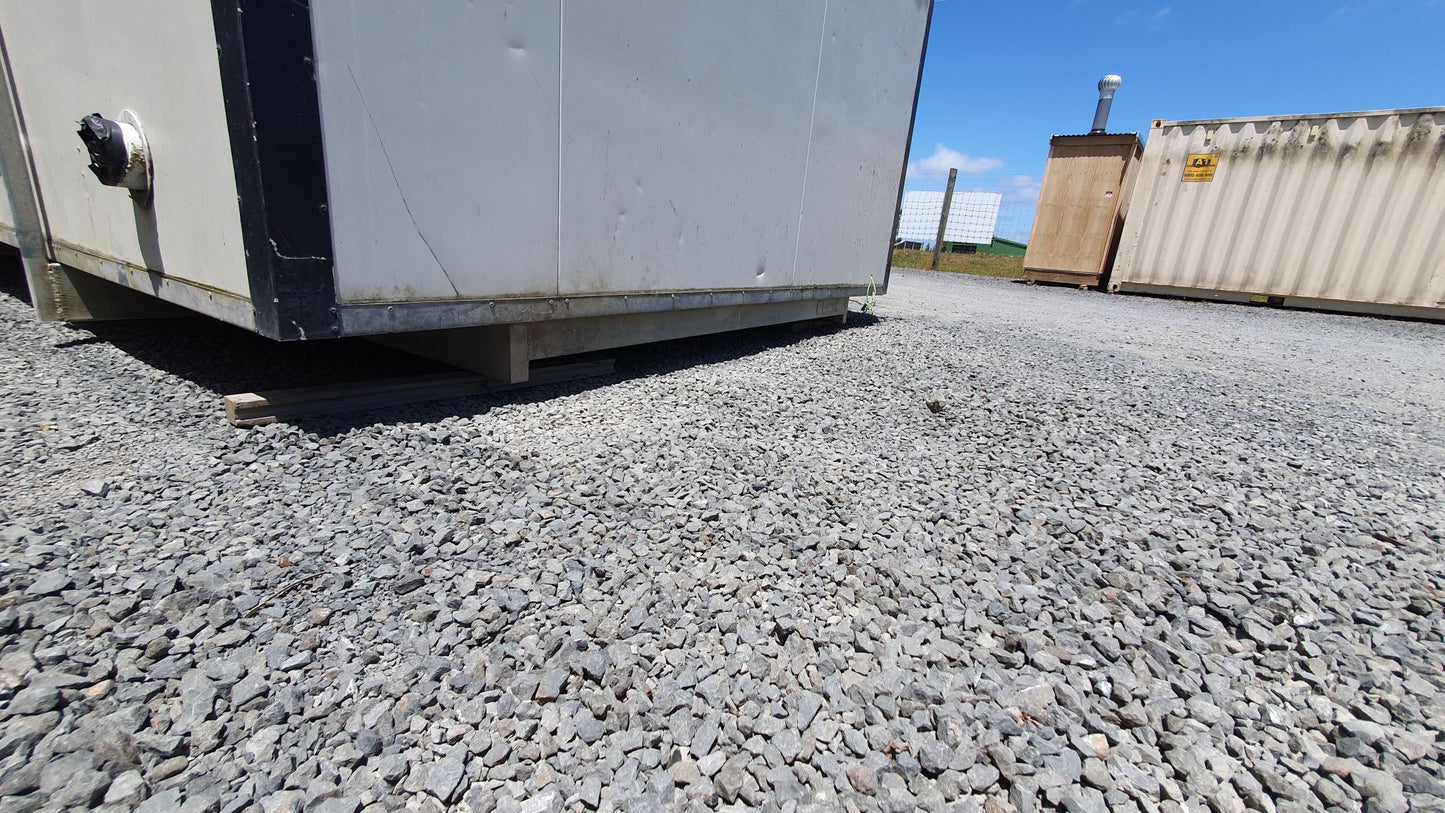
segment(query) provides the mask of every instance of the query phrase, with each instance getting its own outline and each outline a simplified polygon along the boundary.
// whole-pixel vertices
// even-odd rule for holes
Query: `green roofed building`
[[[979,246],[977,253],[998,256],[1017,256],[1021,257],[1026,253],[1027,245],[1021,242],[995,237],[989,246]]]
[[[1027,246],[1023,243],[998,237],[994,237],[990,244],[980,244],[956,242],[947,242],[943,245],[948,253],[976,254],[998,256],[1024,256]]]

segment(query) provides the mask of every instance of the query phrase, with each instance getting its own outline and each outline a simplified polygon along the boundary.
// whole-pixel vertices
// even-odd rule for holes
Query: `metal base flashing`
[[[1408,305],[1359,302],[1344,300],[1275,295],[1242,291],[1213,290],[1138,283],[1116,283],[1109,286],[1110,291],[1198,300],[1260,305],[1273,304],[1286,308],[1393,317],[1445,322],[1445,304],[1438,308]]]
[[[867,295],[867,286],[834,286],[749,290],[658,293],[540,298],[388,303],[369,303],[340,306],[341,335],[356,336],[452,329],[503,324],[530,323],[589,317],[696,310],[706,308],[836,299]]]

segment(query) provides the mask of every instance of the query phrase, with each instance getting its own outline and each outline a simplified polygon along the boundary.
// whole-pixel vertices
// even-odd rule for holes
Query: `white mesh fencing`
[[[959,173],[955,187],[953,209],[960,224],[968,224],[978,229],[963,237],[956,237],[953,215],[946,241],[985,244],[995,237],[1024,243],[1029,240],[1040,188],[1039,180],[1029,175],[998,173]],[[947,179],[946,171],[940,173],[920,173],[908,176],[900,222],[899,240],[922,243],[931,246],[937,235],[937,223]],[[993,217],[990,234],[982,232],[989,217]]]
[[[1002,198],[1002,194],[991,192],[963,192],[955,190],[952,200],[944,240],[950,242],[986,244],[994,239]],[[905,193],[901,210],[897,239],[932,243],[936,239],[945,192],[910,190]]]

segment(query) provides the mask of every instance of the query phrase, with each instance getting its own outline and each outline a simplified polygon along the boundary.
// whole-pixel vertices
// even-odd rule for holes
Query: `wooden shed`
[[[1024,262],[1026,280],[1095,286],[1106,284],[1127,211],[1143,146],[1137,134],[1057,135],[1052,138],[1038,206]]]

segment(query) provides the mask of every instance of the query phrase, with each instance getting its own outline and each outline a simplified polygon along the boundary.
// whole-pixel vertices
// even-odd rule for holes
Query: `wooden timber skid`
[[[227,395],[223,400],[227,421],[242,428],[319,415],[349,413],[414,403],[504,392],[612,373],[614,359],[538,365],[538,361],[645,341],[650,343],[687,336],[695,332],[705,334],[751,327],[790,324],[793,333],[847,322],[847,299],[779,303],[745,308],[728,307],[636,316],[565,320],[547,323],[368,337],[380,344],[471,370],[389,379]],[[700,330],[699,320],[710,323]]]
[[[535,367],[527,381],[507,383],[482,375],[465,371],[228,395],[223,398],[226,418],[234,426],[246,428],[312,416],[350,413],[424,402],[490,394],[564,382],[586,377],[611,373],[615,367],[612,359]]]
[[[475,327],[365,336],[369,341],[459,368],[456,372],[224,395],[225,417],[236,427],[250,427],[311,416],[356,412],[422,402],[503,392],[613,372],[613,359],[567,363],[543,362],[623,347],[791,323],[795,331],[822,324],[847,322],[848,297],[831,297],[650,312],[627,313]],[[109,281],[56,263],[27,265],[33,299],[43,321],[89,322],[188,315],[186,310]]]

